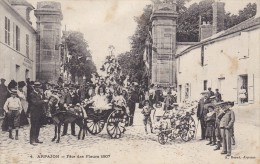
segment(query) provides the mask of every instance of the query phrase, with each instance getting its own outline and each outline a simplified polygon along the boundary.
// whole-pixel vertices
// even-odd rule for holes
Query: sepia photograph
[[[260,0],[0,0],[0,164],[6,164],[260,164]]]

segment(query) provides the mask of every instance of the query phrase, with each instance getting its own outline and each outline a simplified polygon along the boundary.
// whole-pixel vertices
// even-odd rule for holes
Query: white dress
[[[105,110],[106,109],[110,109],[110,105],[108,104],[108,100],[106,96],[107,95],[98,95],[98,94],[94,96],[93,99],[94,102],[93,105],[95,109],[101,109]]]
[[[21,102],[22,108],[23,108],[25,113],[27,112],[28,106],[28,102],[26,101],[26,97],[24,92],[22,90],[22,92],[18,90],[17,89],[17,94]]]

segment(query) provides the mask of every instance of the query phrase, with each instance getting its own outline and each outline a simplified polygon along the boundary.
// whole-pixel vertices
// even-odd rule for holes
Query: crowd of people
[[[121,69],[116,59],[112,56],[108,56],[104,64],[101,69],[106,73],[102,77],[97,74],[92,75],[91,81],[83,83],[79,85],[75,84],[67,84],[60,81],[56,84],[46,82],[42,83],[28,79],[24,81],[17,82],[13,80],[6,86],[5,81],[2,77],[0,87],[0,115],[5,116],[1,130],[9,131],[9,138],[18,140],[19,127],[29,124],[28,118],[30,118],[30,144],[35,145],[42,143],[39,139],[40,128],[46,124],[51,123],[51,111],[53,107],[62,110],[66,110],[70,107],[77,106],[85,102],[91,103],[95,108],[106,109],[111,108],[111,104],[118,106],[123,109],[128,113],[129,118],[127,126],[133,126],[133,122],[137,103],[142,111],[145,133],[148,134],[147,127],[147,123],[150,127],[151,133],[153,133],[153,126],[151,116],[152,110],[157,109],[161,109],[164,111],[169,111],[176,108],[177,98],[177,93],[176,88],[169,86],[161,86],[152,84],[148,87],[144,85],[140,85],[135,82],[130,82],[128,76],[124,77],[122,74]],[[215,150],[219,150],[222,145],[223,147],[221,154],[231,155],[231,141],[235,145],[234,134],[234,125],[235,117],[234,113],[231,109],[234,104],[233,102],[223,102],[221,95],[217,88],[215,93],[208,87],[208,91],[201,92],[202,98],[198,101],[197,116],[201,126],[201,140],[210,140],[207,145],[216,146]],[[68,128],[68,124],[64,124],[62,136],[67,135]],[[75,136],[75,123],[71,122],[71,134]],[[14,138],[12,132],[14,128],[16,132]]]
[[[225,101],[225,102],[222,100],[221,95],[217,88],[215,93],[210,89],[212,88],[208,88],[208,91],[205,91],[201,93],[202,97],[199,101],[197,111],[197,117],[200,123],[201,127],[201,140],[205,140],[208,139],[209,141],[208,145],[212,146],[216,145],[216,148],[213,150],[220,150],[221,147],[223,147],[221,154],[225,154],[228,156],[232,155],[231,154],[231,144],[235,145],[234,130],[235,115],[232,109],[233,105],[234,107],[234,102],[229,101]]]

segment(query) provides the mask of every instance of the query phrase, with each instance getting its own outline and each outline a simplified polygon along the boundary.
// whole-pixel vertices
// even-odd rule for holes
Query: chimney
[[[224,24],[225,12],[224,8],[225,4],[226,3],[217,1],[212,4],[213,12],[213,28],[212,32],[213,35],[223,30],[224,30]]]
[[[31,24],[32,24],[30,20],[30,11],[31,11],[35,8],[32,5],[25,0],[8,0],[12,7],[26,20]]]
[[[209,23],[205,22],[204,21],[202,25],[200,25],[200,41],[201,41],[207,38],[212,36],[212,34],[213,26]]]
[[[256,6],[257,5],[255,18],[256,18],[260,17],[260,0],[257,0],[256,2]]]

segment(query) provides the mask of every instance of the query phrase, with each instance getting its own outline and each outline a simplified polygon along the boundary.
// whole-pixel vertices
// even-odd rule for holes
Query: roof
[[[224,31],[222,31],[212,36],[201,41],[196,44],[192,45],[179,53],[178,55],[177,53],[177,57],[182,55],[191,50],[197,48],[202,45],[209,43],[218,39],[223,39],[227,36],[234,34],[253,27],[255,26],[259,26],[260,24],[260,17],[253,17],[244,21],[239,24],[232,27]]]
[[[260,24],[260,17],[255,18],[253,17],[251,18],[250,18],[244,21],[239,24],[232,27],[224,31],[224,33],[219,36],[223,36],[231,34],[236,32],[241,31],[245,29],[249,28],[253,26],[258,25]]]
[[[11,5],[18,5],[27,6],[33,9],[35,8],[30,4],[30,3],[25,0],[8,0]]]
[[[15,14],[15,17],[21,21],[26,26],[32,31],[33,31],[34,34],[36,31],[30,23],[23,17],[18,13],[10,3],[11,0],[0,0],[0,3],[4,2],[2,3],[11,11],[13,12],[11,13]]]

